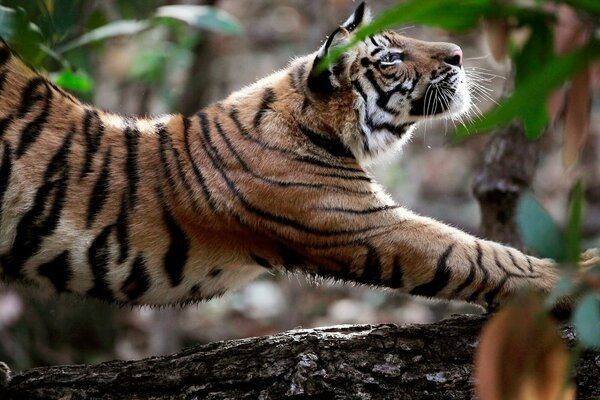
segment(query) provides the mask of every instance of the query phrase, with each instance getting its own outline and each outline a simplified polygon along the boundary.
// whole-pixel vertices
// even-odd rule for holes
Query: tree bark
[[[497,130],[490,136],[486,146],[483,165],[474,181],[473,188],[474,193],[479,202],[481,213],[480,234],[485,238],[517,247],[522,249],[523,245],[520,239],[516,222],[516,212],[519,199],[522,193],[530,187],[534,176],[539,157],[540,147],[539,141],[532,141],[526,138],[521,124],[516,122]]]
[[[232,399],[430,399],[472,399],[472,361],[480,330],[487,317],[464,315],[433,324],[400,327],[393,325],[363,325],[293,330],[272,336],[217,342],[187,349],[172,355],[133,361],[113,361],[96,365],[81,365],[34,368],[11,375],[0,389],[0,398],[5,399]],[[600,395],[600,354],[588,352],[580,358],[577,373],[578,399],[592,399]],[[575,336],[570,328],[562,328],[562,336],[572,344]]]

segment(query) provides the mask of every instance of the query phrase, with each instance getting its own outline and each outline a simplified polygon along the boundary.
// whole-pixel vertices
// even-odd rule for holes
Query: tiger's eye
[[[401,62],[404,60],[404,54],[400,52],[389,52],[385,54],[380,58],[380,60],[381,64],[386,65],[390,65]]]

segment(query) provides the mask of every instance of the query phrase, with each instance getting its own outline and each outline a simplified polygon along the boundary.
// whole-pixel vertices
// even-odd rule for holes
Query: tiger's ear
[[[345,69],[345,55],[343,55],[329,65],[326,69],[320,70],[319,67],[320,62],[328,55],[331,49],[346,42],[350,35],[348,31],[343,27],[339,27],[330,35],[324,45],[320,48],[314,61],[307,81],[307,85],[310,91],[320,94],[332,94],[340,85],[341,75]]]
[[[363,0],[359,5],[354,12],[341,26],[350,32],[352,32],[358,27],[364,24],[368,23],[372,20],[371,13],[369,8]]]
[[[312,92],[322,94],[330,94],[340,87],[340,82],[343,78],[342,74],[346,72],[347,54],[342,55],[335,61],[329,65],[327,69],[319,70],[318,65],[329,53],[335,47],[345,44],[349,38],[351,32],[364,23],[370,21],[370,12],[364,1],[362,2],[348,19],[330,35],[325,43],[319,50],[313,64],[307,83],[308,87]]]

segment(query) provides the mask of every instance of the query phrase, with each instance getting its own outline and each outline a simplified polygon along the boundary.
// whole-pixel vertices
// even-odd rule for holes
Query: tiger
[[[418,296],[464,301],[492,308],[522,290],[549,292],[560,276],[555,261],[528,256],[517,249],[476,237],[397,205],[365,168],[386,154],[393,154],[409,141],[419,123],[428,119],[456,118],[468,112],[471,104],[461,48],[455,44],[422,41],[384,30],[346,48],[360,27],[371,21],[371,10],[363,3],[333,32],[316,52],[293,60],[285,68],[206,107],[190,117],[177,114],[149,117],[123,116],[85,104],[24,64],[2,40],[0,51],[0,279],[62,293],[73,293],[123,305],[176,305],[208,300],[238,287],[264,273],[286,272],[383,288]],[[347,49],[325,69],[320,62],[341,46]]]

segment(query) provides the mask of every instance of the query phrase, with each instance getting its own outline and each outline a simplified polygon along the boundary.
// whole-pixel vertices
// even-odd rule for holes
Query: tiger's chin
[[[455,87],[449,88],[439,88],[434,85],[430,85],[426,88],[424,95],[411,101],[411,108],[409,114],[411,121],[417,122],[432,119],[442,119],[447,118],[456,119],[467,113],[471,107],[471,97],[464,77]]]

